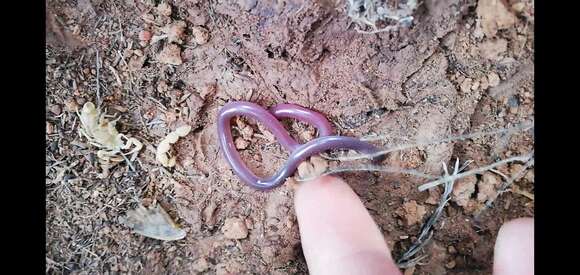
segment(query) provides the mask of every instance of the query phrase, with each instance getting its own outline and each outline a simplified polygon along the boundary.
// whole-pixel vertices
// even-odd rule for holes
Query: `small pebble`
[[[119,178],[122,177],[124,173],[121,169],[117,169],[113,174],[114,179],[115,178]]]
[[[46,133],[49,135],[54,133],[54,127],[51,123],[47,121],[46,124]]]
[[[194,270],[192,271],[200,272],[200,273],[205,271],[209,268],[209,264],[207,260],[204,258],[200,258],[193,263],[191,267]]]
[[[237,137],[235,141],[235,145],[238,150],[242,150],[247,148],[249,146],[249,142],[240,137]]]
[[[406,221],[406,225],[409,226],[420,223],[422,219],[426,213],[426,208],[423,206],[419,204],[414,200],[410,200],[412,201],[405,202],[402,207],[402,209],[404,212],[404,220]]]
[[[512,9],[517,13],[522,13],[525,7],[525,3],[521,2],[517,3],[516,3],[512,5]]]
[[[233,218],[227,218],[221,230],[225,237],[229,239],[243,239],[247,237],[248,235],[248,230],[245,223],[242,219],[235,217]]]
[[[460,88],[462,92],[466,93],[470,91],[471,91],[472,83],[472,79],[468,78],[467,78],[461,83]]]
[[[490,72],[488,76],[487,75],[489,85],[490,87],[494,87],[500,84],[500,78],[498,74],[494,72]]]
[[[183,63],[181,55],[181,48],[178,46],[174,44],[169,44],[158,54],[157,58],[159,62],[172,65],[180,65]]]
[[[471,87],[471,90],[474,91],[478,89],[480,85],[479,81],[474,81]]]
[[[448,248],[448,252],[451,254],[456,254],[457,252],[456,248],[453,246],[449,246]]]
[[[203,209],[202,214],[203,220],[205,223],[207,225],[211,228],[215,225],[216,221],[216,215],[217,205],[214,201],[210,201],[210,203]]]
[[[209,32],[205,27],[199,26],[195,26],[190,29],[193,37],[193,39],[197,44],[202,45],[208,42],[209,40]]]
[[[517,114],[519,109],[518,107],[509,107],[508,111],[509,111],[510,114]]]
[[[139,40],[145,42],[149,42],[151,40],[152,34],[150,31],[146,30],[141,30],[139,33]]]
[[[56,104],[55,104],[50,107],[50,112],[51,112],[56,115],[58,116],[59,115],[62,113],[62,110],[60,106]]]
[[[168,85],[166,81],[162,80],[159,80],[157,84],[157,92],[161,93],[165,93],[168,89]]]
[[[241,136],[242,134],[243,139],[247,140],[251,140],[254,132],[252,127],[248,126],[244,127],[240,130]]]
[[[144,20],[147,23],[154,23],[155,19],[154,15],[149,13],[142,15],[143,22]]]
[[[313,172],[317,175],[319,175],[325,172],[328,168],[328,161],[319,156],[312,156],[310,159],[311,164],[312,162],[313,168]]]
[[[183,21],[177,21],[172,24],[164,28],[164,32],[167,34],[169,43],[176,42],[174,43],[182,44],[183,42],[182,38],[184,37],[184,33],[186,28],[186,23]]]
[[[456,266],[456,262],[453,260],[452,260],[446,264],[445,267],[448,269],[452,269]]]
[[[77,97],[76,100],[76,101],[79,106],[83,106],[86,102],[87,100],[85,98],[81,97]]]
[[[164,16],[170,16],[172,12],[172,8],[171,7],[168,3],[164,2],[157,6],[157,13]]]
[[[216,83],[212,83],[207,85],[203,88],[202,89],[200,93],[200,96],[205,100],[208,95],[211,95],[216,92],[217,88],[217,84]]]
[[[79,106],[74,98],[69,98],[64,101],[65,106],[65,110],[68,112],[74,112],[78,111],[79,107]]]
[[[253,222],[251,218],[247,218],[246,220],[245,218],[245,223],[247,228],[249,229],[253,229]]]
[[[482,90],[485,90],[489,87],[489,83],[487,77],[482,77],[480,81],[481,83],[480,85]]]
[[[101,231],[102,234],[107,235],[111,232],[111,229],[108,227],[104,227]]]
[[[300,178],[308,178],[312,177],[314,172],[314,168],[312,164],[308,161],[304,161],[300,163],[297,169],[298,174]]]
[[[529,170],[528,171],[525,175],[524,178],[529,182],[533,183],[535,179],[535,173],[533,169]]]

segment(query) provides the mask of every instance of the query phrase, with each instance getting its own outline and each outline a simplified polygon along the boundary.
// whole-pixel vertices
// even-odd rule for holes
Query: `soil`
[[[280,187],[268,192],[254,190],[238,180],[222,156],[217,141],[216,117],[221,106],[230,101],[247,100],[267,107],[280,103],[295,103],[324,113],[342,136],[387,135],[377,146],[385,146],[421,139],[443,138],[468,133],[509,127],[534,118],[534,21],[533,0],[427,0],[416,10],[412,26],[392,32],[365,34],[357,32],[349,19],[344,1],[258,1],[48,0],[47,5],[46,89],[47,103],[46,116],[47,272],[53,274],[135,273],[156,274],[307,274],[293,207],[293,192],[298,182],[291,178]],[[503,192],[489,208],[483,208],[486,201],[494,197],[503,179],[496,173],[489,172],[462,180],[435,228],[435,233],[424,251],[428,256],[405,274],[491,274],[494,241],[501,224],[513,218],[534,216],[534,199],[515,192]],[[424,222],[436,207],[442,189],[420,192],[416,189],[425,179],[377,172],[341,173],[359,195],[384,234],[397,260],[415,240]],[[471,168],[533,151],[534,133],[522,132],[507,136],[487,136],[468,140],[414,148],[389,154],[385,164],[441,175],[441,163],[472,160]],[[141,141],[145,146],[131,166],[122,161],[104,172],[96,156],[97,149],[76,133],[81,125],[75,112],[86,102],[98,103],[119,118],[117,130]],[[236,145],[251,169],[259,175],[272,175],[289,155],[260,124],[241,118],[233,122]],[[119,220],[138,204],[159,203],[188,234],[180,241],[160,241],[135,234]],[[194,130],[174,145],[178,165],[164,169],[155,159],[156,145],[170,132],[187,123]],[[303,142],[317,135],[312,127],[290,120],[284,122],[294,137]],[[521,191],[534,194],[533,168],[513,184]],[[499,166],[497,170],[509,177],[518,173],[522,163]],[[317,170],[317,164],[303,169]]]

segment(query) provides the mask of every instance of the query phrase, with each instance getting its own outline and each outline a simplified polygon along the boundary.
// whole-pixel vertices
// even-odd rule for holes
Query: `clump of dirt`
[[[533,69],[534,12],[532,0],[489,1],[475,0],[424,1],[413,13],[412,25],[374,34],[358,33],[348,15],[346,2],[324,1],[115,1],[48,1],[52,41],[47,39],[47,158],[47,269],[51,272],[128,273],[307,274],[293,208],[293,191],[298,182],[291,178],[282,186],[268,192],[255,191],[238,180],[222,156],[217,141],[216,117],[220,108],[229,101],[248,100],[267,107],[280,103],[296,103],[327,115],[338,134],[359,137],[374,135],[387,136],[374,143],[382,147],[509,127],[534,119]],[[524,166],[515,162],[457,182],[451,200],[436,226],[431,244],[427,248],[428,264],[413,266],[415,274],[460,274],[491,273],[494,240],[501,223],[513,218],[534,215],[533,195],[534,189],[533,169],[525,173],[514,182],[512,188],[498,196],[497,191],[506,179],[518,174]],[[398,174],[358,172],[341,174],[362,199],[386,237],[395,259],[402,255],[416,239],[422,224],[435,208],[442,189],[420,192],[416,189],[425,180]],[[417,147],[389,154],[383,164],[441,175],[441,163],[472,160],[471,168],[480,167],[508,157],[533,152],[533,135],[527,131]],[[95,148],[77,134],[79,123],[74,110],[99,98],[107,113],[118,116],[117,129],[143,142],[144,148],[130,166],[122,161],[109,168],[109,176],[101,179]],[[274,174],[289,155],[260,123],[237,118],[232,129],[238,150],[251,169],[261,176]],[[117,220],[139,204],[148,205],[158,202],[187,233],[180,241],[164,242],[137,235]],[[172,145],[177,164],[164,169],[155,159],[156,147],[166,135],[183,125],[191,126],[192,132]],[[303,142],[316,136],[314,129],[299,122],[284,121],[292,136]],[[315,158],[302,169],[308,173],[334,165]]]

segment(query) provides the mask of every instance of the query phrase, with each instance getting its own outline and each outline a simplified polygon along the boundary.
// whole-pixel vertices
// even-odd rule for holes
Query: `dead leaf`
[[[178,226],[158,203],[154,208],[146,208],[140,204],[136,209],[128,211],[125,221],[126,225],[132,228],[134,232],[147,237],[161,240],[170,241],[182,239],[185,237],[186,233],[183,229],[179,228]]]

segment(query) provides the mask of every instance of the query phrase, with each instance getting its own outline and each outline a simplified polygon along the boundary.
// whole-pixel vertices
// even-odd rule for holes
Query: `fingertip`
[[[380,230],[354,191],[341,179],[329,176],[323,176],[311,181],[302,183],[298,188],[295,195],[295,204],[304,254],[311,274],[401,274],[391,257],[390,252]]]
[[[320,199],[329,197],[330,196],[353,196],[349,192],[353,192],[348,185],[338,178],[330,176],[322,176],[313,180],[302,183],[298,187],[295,196],[295,202],[297,207],[302,206],[310,206],[313,204],[317,205],[320,203]]]
[[[494,275],[515,274],[534,274],[534,218],[519,218],[503,224],[499,231],[494,249],[494,263],[493,265]]]

